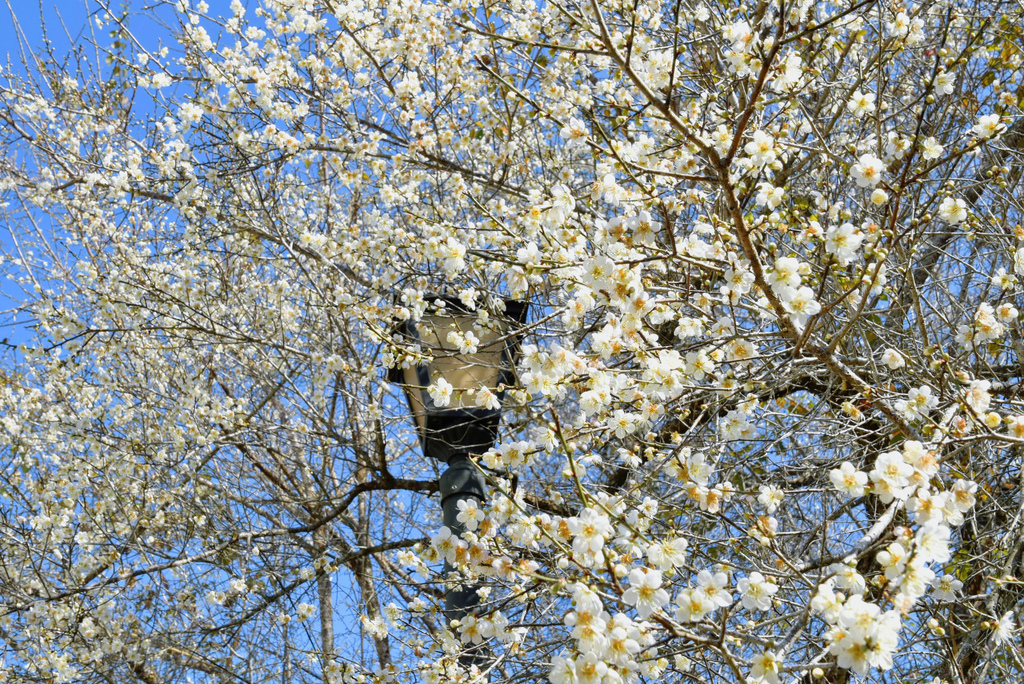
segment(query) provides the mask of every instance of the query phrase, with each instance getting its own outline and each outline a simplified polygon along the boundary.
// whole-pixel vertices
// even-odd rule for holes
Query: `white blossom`
[[[968,215],[966,202],[960,198],[947,197],[942,202],[939,209],[939,216],[944,220],[953,224],[961,223],[967,219]]]
[[[881,359],[891,370],[895,370],[904,367],[906,364],[905,358],[896,350],[888,347],[883,353]]]
[[[873,188],[881,182],[885,168],[883,162],[875,156],[866,154],[859,157],[858,161],[851,167],[850,174],[853,179],[859,187],[868,187]]]
[[[669,601],[669,594],[661,588],[662,580],[661,571],[646,569],[635,569],[629,573],[630,588],[623,595],[623,601],[630,605],[635,606],[641,618],[646,618],[657,611]]]
[[[992,138],[999,134],[1005,128],[1000,122],[1000,118],[998,114],[981,115],[978,121],[971,130],[979,139],[987,139]]]
[[[737,589],[740,593],[742,605],[749,610],[770,610],[772,603],[772,596],[779,590],[776,585],[767,581],[761,573],[754,571],[747,577],[741,578],[737,584]]]

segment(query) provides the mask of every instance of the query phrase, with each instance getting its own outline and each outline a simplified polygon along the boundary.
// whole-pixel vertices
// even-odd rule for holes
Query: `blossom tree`
[[[538,682],[594,684],[645,682],[1014,682],[1024,677],[1020,626],[1024,593],[1024,335],[1017,305],[1023,288],[1024,9],[1007,0],[957,2],[617,0],[258,0],[160,2],[128,9],[88,0],[99,37],[65,55],[39,47],[0,75],[4,293],[14,301],[0,376],[0,682]],[[504,419],[495,448],[475,456],[491,487],[484,505],[461,507],[462,535],[441,526],[436,464],[421,453],[406,409],[384,370],[424,362],[426,352],[392,330],[436,313],[432,292],[459,298],[476,326],[452,343],[468,351],[491,331],[508,298],[531,303],[515,385],[481,390],[472,401],[494,408],[504,388]],[[478,611],[449,622],[440,608],[447,585],[477,586]],[[428,390],[435,404],[468,400],[440,381]],[[165,27],[159,41],[135,27],[155,18]]]

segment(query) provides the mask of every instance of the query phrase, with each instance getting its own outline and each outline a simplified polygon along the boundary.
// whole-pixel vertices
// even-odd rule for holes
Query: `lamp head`
[[[481,324],[481,315],[468,309],[458,298],[433,294],[426,298],[429,304],[428,312],[417,322],[401,322],[392,333],[404,342],[419,345],[421,351],[430,359],[427,363],[389,370],[387,379],[402,386],[415,420],[425,454],[446,462],[456,455],[484,452],[494,444],[501,415],[500,406],[505,386],[512,383],[515,364],[519,353],[521,336],[513,332],[526,321],[527,303],[506,299],[504,313],[488,316],[486,324]],[[427,389],[441,379],[452,387],[448,404],[439,407]]]

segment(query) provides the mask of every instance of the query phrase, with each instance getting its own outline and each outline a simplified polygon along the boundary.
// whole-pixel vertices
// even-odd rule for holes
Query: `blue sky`
[[[7,0],[0,23],[0,51],[3,55],[4,70],[12,69],[21,72],[19,38],[23,38],[29,47],[38,48],[44,42],[43,21],[46,26],[46,38],[50,40],[57,54],[68,52],[72,42],[79,42],[90,33],[89,10],[87,0],[43,0],[41,5],[32,0]]]
[[[89,8],[85,0],[45,0],[41,3],[30,0],[8,0],[0,11],[0,60],[4,73],[0,83],[9,75],[23,75],[26,71],[24,63],[41,54],[41,50],[49,40],[55,56],[70,54],[73,44],[99,34],[89,23]],[[20,288],[4,277],[0,282],[0,338],[14,344],[31,341],[32,333],[21,326],[26,320],[26,316],[16,314],[14,310],[21,301]],[[7,255],[14,251],[10,226],[0,226],[0,248]]]
[[[81,65],[83,73],[108,74],[111,67],[105,64],[103,54],[92,45],[108,46],[114,41],[109,22],[101,28],[94,23],[98,13],[104,14],[103,4],[117,14],[130,11],[129,28],[138,40],[145,44],[155,46],[168,43],[168,31],[151,18],[141,16],[141,2],[133,0],[68,0],[7,0],[0,8],[0,66],[3,70],[0,80],[1,85],[11,76],[23,76],[35,70],[35,60],[46,58],[47,44],[53,60],[60,64],[68,64],[68,69],[73,72]],[[33,339],[32,331],[24,327],[28,317],[16,311],[23,298],[20,288],[6,277],[0,277],[0,339],[12,344],[28,343]],[[17,252],[11,235],[18,227],[0,226],[0,250],[7,255]],[[228,10],[228,1],[214,0],[210,11],[215,14]],[[174,9],[169,5],[165,5],[158,13],[168,14]],[[44,226],[50,223],[46,217],[40,215],[36,219]]]
[[[162,4],[135,0],[40,0],[6,0],[0,14],[0,51],[5,70],[10,66],[19,71],[19,35],[23,37],[29,46],[37,48],[43,44],[43,23],[46,28],[46,37],[52,44],[56,55],[66,54],[73,44],[86,45],[95,40],[102,44],[109,43],[110,25],[99,30],[91,20],[106,5],[115,14],[120,14],[127,9],[130,14],[130,29],[141,42],[153,45],[168,32],[151,19],[145,19],[140,15],[157,13],[168,16],[174,11],[169,2],[154,10],[153,5]],[[229,0],[208,0],[211,15],[223,14],[230,16]],[[243,5],[250,6],[251,2],[243,0]]]

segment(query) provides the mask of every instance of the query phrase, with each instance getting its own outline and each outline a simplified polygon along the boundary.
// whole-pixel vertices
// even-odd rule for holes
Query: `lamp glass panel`
[[[502,367],[506,343],[498,340],[506,334],[506,325],[496,320],[491,328],[481,328],[475,325],[478,319],[474,316],[425,316],[419,326],[419,337],[425,351],[429,351],[434,358],[430,365],[430,378],[432,383],[442,378],[452,385],[454,390],[449,408],[477,408],[476,391],[482,388],[496,390]],[[454,331],[464,336],[468,331],[478,338],[476,353],[464,354],[460,352],[458,345],[448,339],[449,333]]]
[[[409,405],[421,434],[426,429],[426,411],[422,399],[422,394],[418,376],[417,368],[413,366],[403,370],[404,380],[406,386],[405,391]]]

